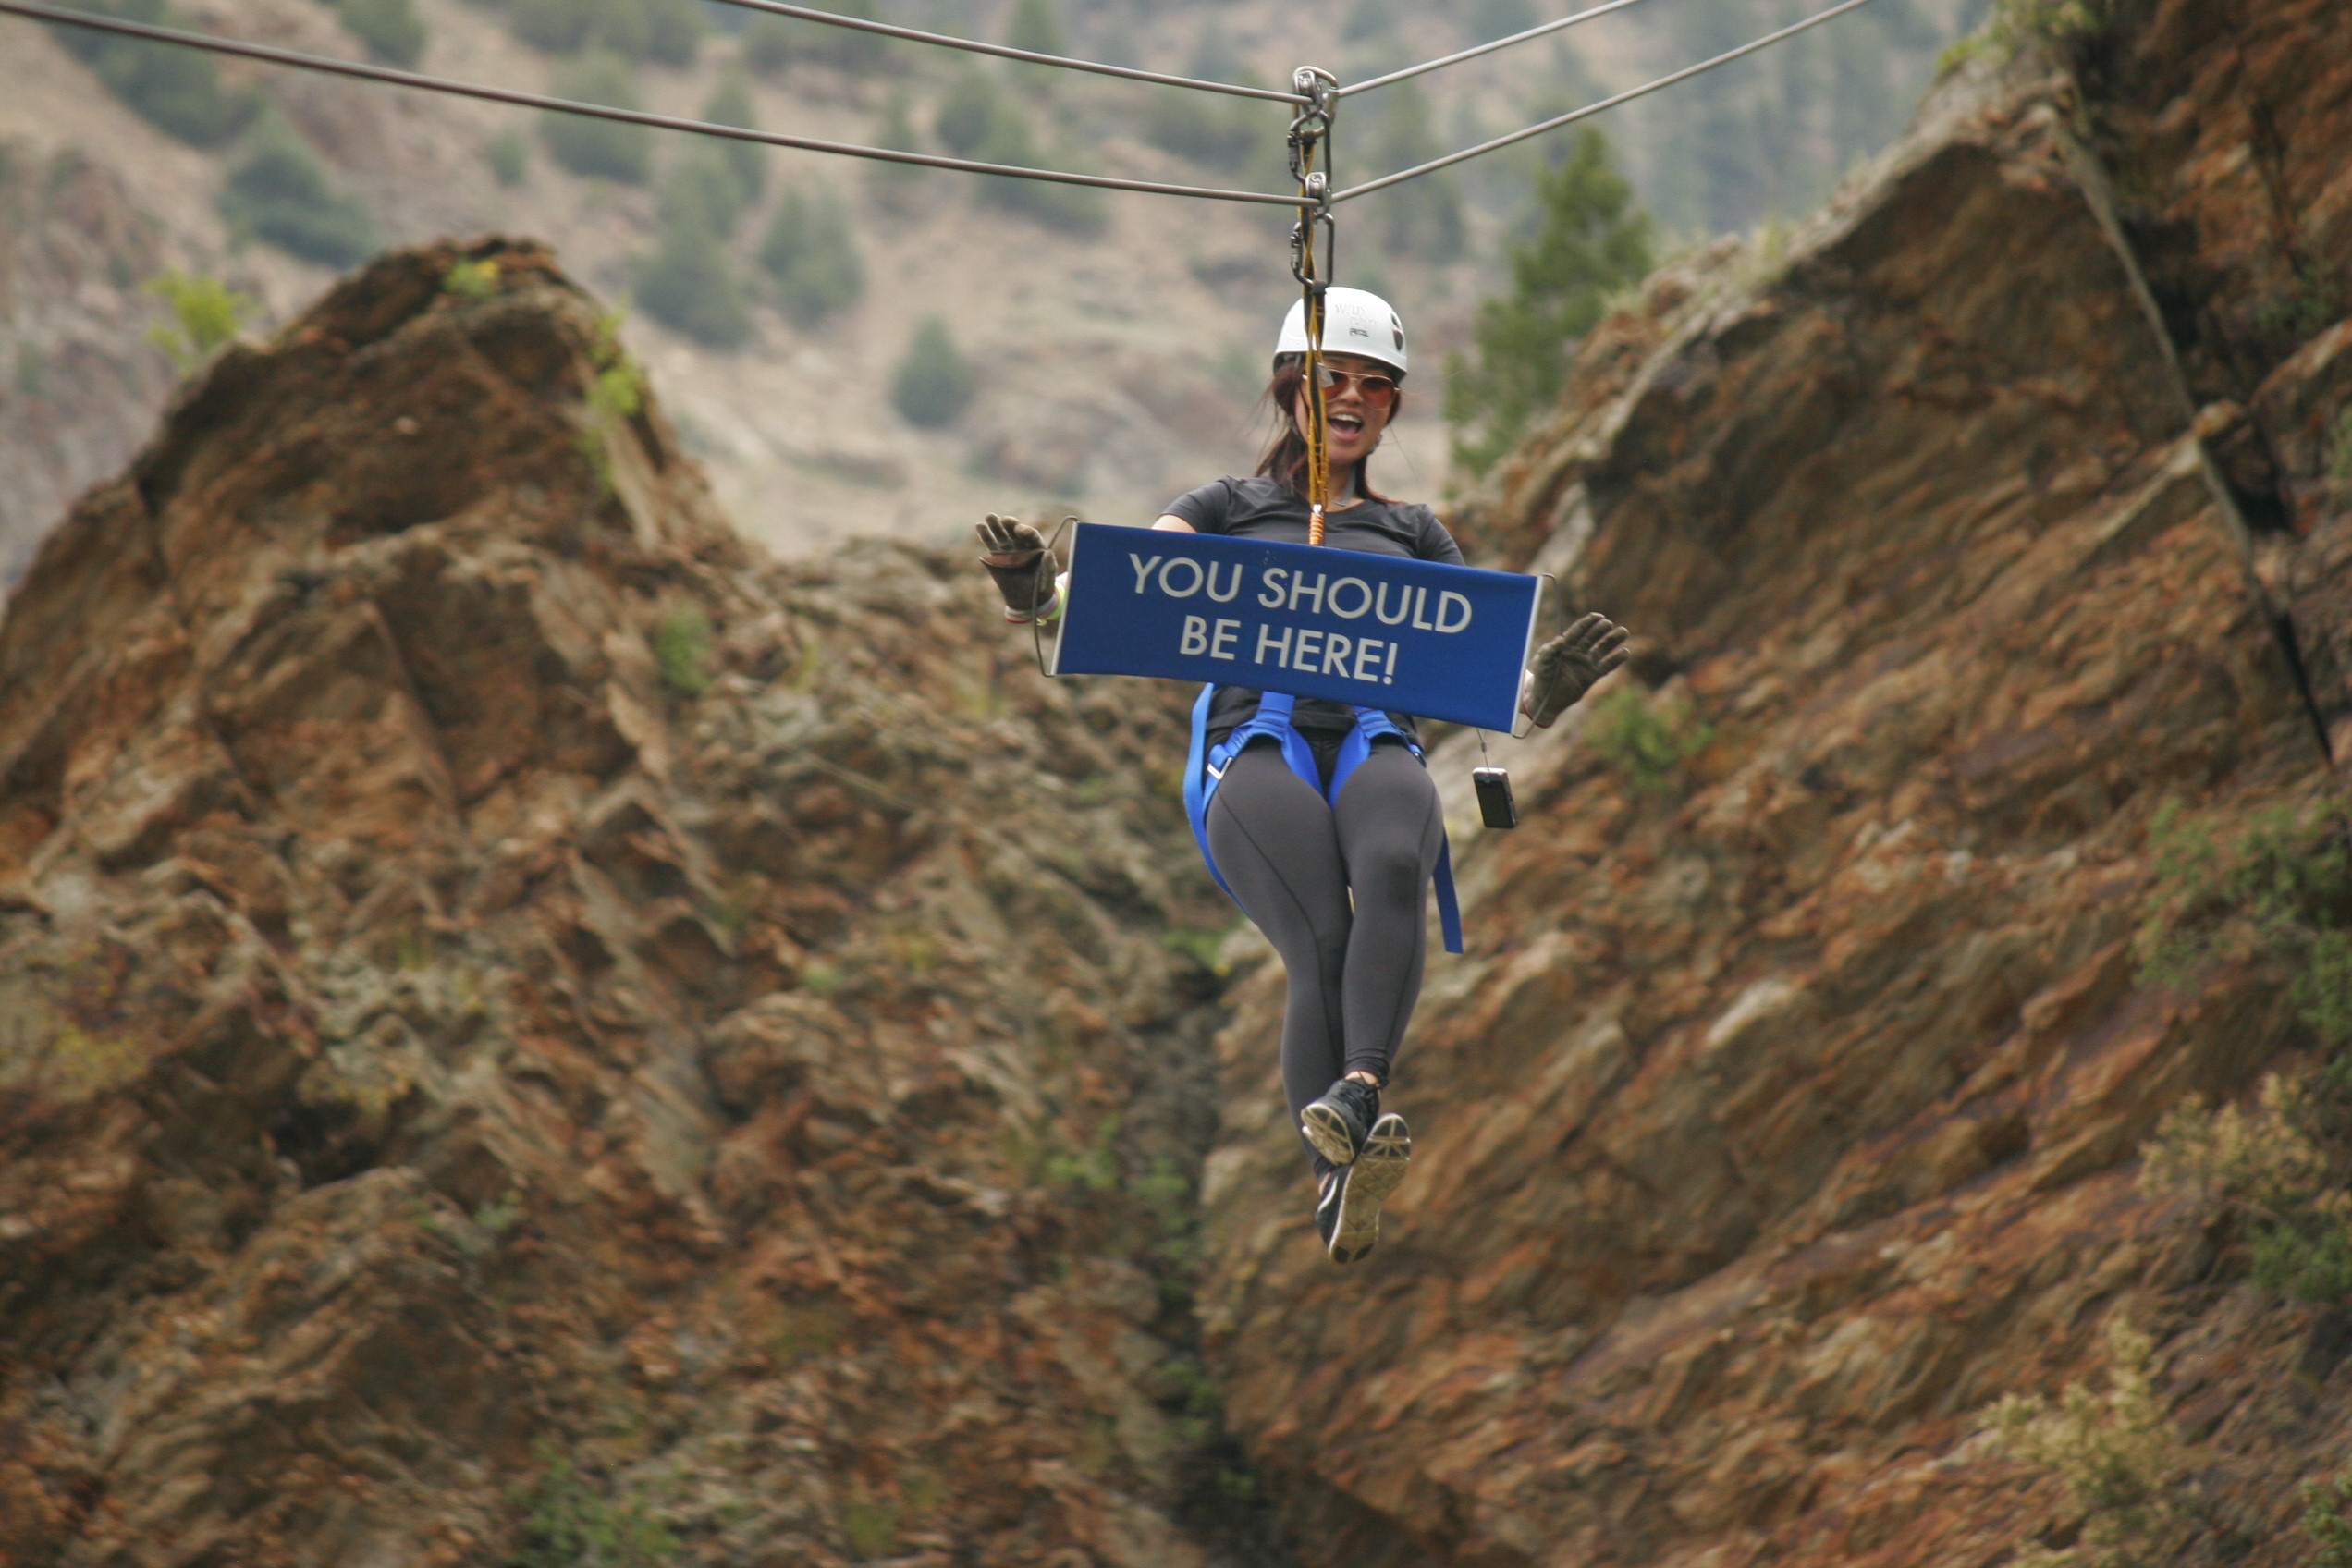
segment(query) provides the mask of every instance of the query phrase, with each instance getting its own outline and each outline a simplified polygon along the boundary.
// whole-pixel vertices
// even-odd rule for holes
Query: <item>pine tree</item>
[[[1645,276],[1651,264],[1649,219],[1634,206],[1632,190],[1612,165],[1606,138],[1589,126],[1580,134],[1569,157],[1541,178],[1537,189],[1543,226],[1533,242],[1512,246],[1513,294],[1483,303],[1475,324],[1476,363],[1457,355],[1449,363],[1444,411],[1454,429],[1453,456],[1470,473],[1484,473],[1518,441],[1531,421],[1560,395],[1578,340],[1598,322],[1611,293]]]
[[[890,396],[899,412],[912,423],[930,429],[948,425],[963,412],[977,387],[974,370],[957,347],[944,319],[935,314],[925,319],[917,327],[907,352],[894,371]]]
[[[795,188],[786,192],[763,242],[759,260],[776,281],[779,301],[788,316],[804,328],[855,302],[864,289],[864,270],[847,210],[838,196],[824,189],[811,193]]]
[[[702,116],[709,122],[746,129],[757,129],[754,108],[747,84],[740,75],[732,74],[724,79],[705,105]],[[764,188],[767,152],[756,143],[729,140],[719,143],[746,202],[756,198]]]

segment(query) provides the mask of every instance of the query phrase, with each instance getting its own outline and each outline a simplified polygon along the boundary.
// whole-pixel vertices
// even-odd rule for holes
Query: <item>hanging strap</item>
[[[1215,862],[1207,836],[1207,811],[1227,767],[1260,734],[1276,738],[1290,769],[1334,808],[1348,779],[1370,753],[1373,741],[1382,735],[1395,735],[1426,767],[1424,750],[1378,709],[1355,707],[1355,727],[1342,741],[1328,790],[1324,789],[1312,748],[1291,722],[1296,698],[1287,693],[1263,692],[1257,714],[1212,748],[1206,741],[1215,685],[1205,686],[1194,705],[1184,786],[1186,812],[1204,861],[1219,888],[1233,896]],[[1451,865],[1450,840],[1441,828],[1440,851],[1433,875],[1445,950],[1455,955],[1464,951],[1462,920]]]

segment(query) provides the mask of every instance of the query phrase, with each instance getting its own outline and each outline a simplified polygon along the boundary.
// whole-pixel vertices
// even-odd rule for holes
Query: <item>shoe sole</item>
[[[1381,1207],[1408,1173],[1412,1145],[1408,1126],[1402,1117],[1390,1112],[1378,1119],[1354,1163],[1341,1198],[1340,1209],[1329,1252],[1335,1263],[1350,1263],[1366,1256],[1378,1241]]]
[[[1352,1141],[1345,1117],[1330,1107],[1318,1103],[1310,1105],[1302,1112],[1300,1125],[1301,1133],[1316,1150],[1333,1164],[1342,1166],[1352,1164],[1358,1157],[1359,1152]]]

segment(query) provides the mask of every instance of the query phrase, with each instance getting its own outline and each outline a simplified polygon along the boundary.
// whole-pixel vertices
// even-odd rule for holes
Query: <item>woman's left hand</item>
[[[1599,679],[1623,665],[1628,656],[1625,644],[1630,633],[1596,611],[1580,618],[1566,630],[1538,647],[1531,663],[1521,706],[1537,727],[1548,727],[1562,712],[1580,699]]]

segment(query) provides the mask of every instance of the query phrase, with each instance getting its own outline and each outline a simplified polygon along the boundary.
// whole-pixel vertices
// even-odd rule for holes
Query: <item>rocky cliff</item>
[[[1247,981],[1221,1040],[1227,1127],[1211,1162],[1206,1322],[1237,1427],[1288,1496],[1315,1562],[1400,1565],[1994,1564],[2034,1539],[2064,1549],[2086,1522],[2052,1480],[1995,1452],[1978,1416],[1999,1395],[2098,1385],[2111,1321],[2150,1331],[2162,1412],[2211,1455],[2191,1487],[2210,1525],[2175,1561],[2306,1562],[2297,1482],[2340,1467],[2352,1424],[2344,1318],[2248,1283],[2241,1236],[2137,1189],[2138,1148],[2192,1091],[2228,1099],[2314,1046],[2286,965],[2249,951],[2161,985],[2133,949],[2163,892],[2162,845],[2185,819],[2223,841],[2279,805],[2333,800],[2352,699],[2345,628],[2352,357],[2352,13],[2320,0],[2258,6],[2130,0],[2096,29],[1966,66],[1900,145],[1776,253],[1728,245],[1670,268],[1589,340],[1559,417],[1457,530],[1494,558],[1561,573],[1567,598],[1629,622],[1644,640],[1626,685],[1514,753],[1527,827],[1458,842],[1473,951],[1435,966],[1391,1103],[1415,1116],[1419,1172],[1396,1198],[1382,1251],[1350,1272],[1320,1262],[1267,1060],[1280,1000],[1272,974]],[[1457,741],[1439,759],[1450,790],[1475,755]]]
[[[635,1562],[1198,1565],[1269,1561],[1193,1346],[1188,1182],[1212,1130],[1201,1042],[1212,981],[1186,934],[1219,920],[1171,802],[1182,722],[1153,692],[1039,680],[967,563],[863,545],[800,569],[762,564],[734,540],[599,313],[537,251],[499,243],[397,253],[351,277],[266,349],[234,349],[184,391],[130,472],[85,498],[40,554],[0,631],[0,1560],[19,1563]]]

